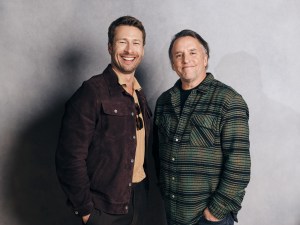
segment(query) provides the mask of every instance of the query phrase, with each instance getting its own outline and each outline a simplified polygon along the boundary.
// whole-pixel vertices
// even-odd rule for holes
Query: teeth
[[[135,59],[132,57],[133,58],[129,57],[123,57],[124,61],[125,60],[131,61]]]

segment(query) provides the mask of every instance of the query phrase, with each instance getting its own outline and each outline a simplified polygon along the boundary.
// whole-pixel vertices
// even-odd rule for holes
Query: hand
[[[82,217],[82,220],[84,224],[86,224],[90,216],[90,214],[87,215]]]
[[[212,214],[210,212],[208,208],[206,208],[203,213],[203,217],[204,216],[206,220],[214,222],[216,222],[221,221]]]

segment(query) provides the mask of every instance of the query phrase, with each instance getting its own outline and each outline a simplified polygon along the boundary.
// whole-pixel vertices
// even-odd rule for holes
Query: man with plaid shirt
[[[160,187],[165,204],[168,225],[203,225],[207,224],[232,225],[237,221],[237,213],[241,209],[241,205],[250,177],[249,128],[248,122],[249,114],[247,105],[240,94],[230,87],[215,79],[213,75],[206,72],[209,55],[209,48],[207,42],[196,32],[189,30],[183,30],[175,35],[169,47],[169,52],[172,68],[180,78],[173,87],[162,94],[158,99],[156,104],[154,122],[154,143],[153,148],[159,180]]]

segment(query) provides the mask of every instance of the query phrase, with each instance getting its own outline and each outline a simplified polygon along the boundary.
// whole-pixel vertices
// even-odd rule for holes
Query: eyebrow
[[[129,39],[125,37],[121,38],[115,40],[117,41],[124,40],[129,41]],[[143,41],[139,39],[132,39],[132,41],[136,41],[141,42]]]
[[[199,50],[195,48],[189,50],[190,52]]]
[[[193,49],[188,49],[188,52],[193,52],[199,50],[196,48],[191,48]],[[175,55],[178,54],[182,53],[184,51],[178,51],[174,53]]]

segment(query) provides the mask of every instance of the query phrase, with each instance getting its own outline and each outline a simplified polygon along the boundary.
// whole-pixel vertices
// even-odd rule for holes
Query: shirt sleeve
[[[222,175],[217,189],[213,195],[212,199],[208,207],[211,213],[216,217],[220,219],[224,218],[230,212],[236,213],[240,210],[242,201],[245,194],[245,189],[250,181],[250,167],[251,165],[249,147],[250,147],[249,136],[249,127],[248,123],[249,117],[248,106],[240,95],[237,95],[225,104],[224,113],[221,124],[221,144],[224,158]]]
[[[92,139],[97,118],[96,114],[97,104],[97,99],[90,85],[84,83],[66,104],[65,111],[62,122],[56,154],[56,167],[58,178],[63,190],[67,196],[68,200],[72,207],[75,214],[81,216],[89,214],[93,208],[93,204],[90,192],[90,183],[87,171],[86,161],[90,144]]]

